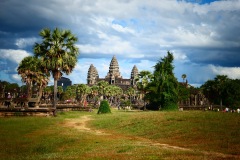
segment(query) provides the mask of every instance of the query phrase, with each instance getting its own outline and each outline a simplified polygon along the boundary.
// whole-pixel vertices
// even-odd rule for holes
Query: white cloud
[[[16,39],[16,40],[15,44],[19,47],[17,48],[24,48],[28,46],[33,46],[34,43],[37,42],[38,39],[33,37],[31,38],[20,38]]]
[[[31,54],[24,50],[20,50],[6,49],[0,49],[0,58],[3,59],[9,60],[16,63],[20,63],[23,58],[31,55]]]
[[[211,65],[211,67],[210,67],[213,73],[217,75],[226,75],[230,78],[233,79],[240,79],[240,67],[224,67]]]
[[[240,34],[239,28],[240,24],[240,0],[218,1],[208,4],[201,5],[196,3],[186,3],[185,1],[169,0],[160,1],[152,0],[120,0],[102,1],[98,0],[94,1],[78,0],[69,2],[64,0],[54,1],[50,0],[47,4],[40,1],[31,1],[27,4],[15,0],[4,3],[5,6],[0,6],[4,16],[0,15],[0,19],[6,17],[1,24],[9,24],[9,18],[17,26],[9,26],[15,28],[19,27],[24,28],[40,28],[40,26],[47,26],[51,27],[56,26],[69,29],[76,33],[79,39],[78,47],[81,53],[94,58],[98,53],[98,57],[110,57],[110,59],[80,59],[78,64],[71,75],[69,75],[74,83],[86,82],[87,70],[92,62],[98,70],[101,77],[104,77],[108,71],[109,64],[112,56],[117,55],[118,59],[123,76],[127,76],[132,67],[132,61],[140,61],[136,64],[139,70],[153,70],[154,62],[165,56],[168,50],[174,53],[175,61],[175,71],[177,76],[181,79],[181,74],[186,73],[191,84],[199,84],[212,77],[216,74],[232,73],[237,78],[239,74],[239,68],[225,67],[221,66],[229,56],[234,57],[236,60],[234,65],[239,67],[238,58],[239,60]],[[28,52],[23,50],[5,49],[0,49],[0,58],[10,60],[18,64],[25,56],[32,55]],[[31,45],[38,39],[32,38],[36,35],[31,35],[28,37],[20,37],[13,41],[13,46],[21,49]],[[28,35],[32,32],[36,34],[40,31],[33,31],[14,32],[14,39],[18,35],[23,35],[24,32]],[[2,35],[10,34],[10,32],[0,31]],[[18,14],[18,19],[14,19],[14,14]],[[30,24],[28,20],[34,20],[35,23]],[[210,64],[214,64],[218,63],[219,67]],[[22,6],[17,8],[10,6]],[[229,48],[233,49],[228,52]],[[5,5],[9,3],[9,7]],[[1,48],[9,48],[5,46]],[[9,27],[5,25],[5,28]]]
[[[131,53],[128,55],[125,56],[127,57],[134,57],[134,55],[132,54],[139,52],[136,50],[137,49],[132,47],[131,42],[124,40],[117,36],[107,34],[102,32],[98,32],[97,35],[98,36],[100,40],[100,44],[92,45],[94,44],[85,44],[83,45],[79,44],[77,45],[83,53],[95,53],[112,54],[120,54]],[[137,55],[137,57],[141,56],[142,55]]]

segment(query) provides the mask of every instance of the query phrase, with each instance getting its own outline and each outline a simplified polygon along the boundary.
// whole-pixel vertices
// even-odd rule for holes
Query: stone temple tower
[[[105,76],[106,81],[107,79],[110,85],[111,84],[119,83],[119,79],[122,79],[122,76],[120,75],[118,62],[115,56],[113,56],[112,60],[111,60],[109,68],[109,73],[108,71],[106,78]]]
[[[88,71],[87,80],[87,84],[94,85],[92,84],[96,84],[99,78],[99,76],[97,70],[93,65],[94,64],[91,64]]]
[[[135,64],[131,72],[131,78],[130,76],[131,81],[131,85],[134,85],[132,86],[136,85],[136,80],[135,79],[137,78],[138,74],[138,70],[136,66]]]
[[[109,66],[109,70],[105,78],[99,78],[99,76],[97,70],[93,65],[93,64],[90,65],[87,76],[87,84],[90,86],[95,85],[99,82],[101,81],[105,81],[112,85],[116,85],[120,87],[124,90],[126,90],[130,87],[135,87],[136,85],[136,80],[135,80],[138,75],[138,70],[135,64],[133,68],[132,69],[130,78],[126,79],[122,78],[122,77],[119,71],[119,65],[116,57],[114,55]]]

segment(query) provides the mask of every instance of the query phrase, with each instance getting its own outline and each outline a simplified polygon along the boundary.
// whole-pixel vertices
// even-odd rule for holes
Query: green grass
[[[165,143],[178,146],[202,150],[212,151],[230,154],[240,154],[240,114],[213,112],[192,111],[190,112],[153,112],[121,113],[121,116],[116,116],[117,113],[99,118],[94,122],[94,126],[99,128],[106,129],[110,129],[118,133],[131,135],[138,136],[153,140],[158,142]]]
[[[18,117],[0,118],[0,159],[15,159],[33,160],[38,159],[217,159],[237,159],[236,155],[240,155],[240,114],[234,113],[207,112],[199,111],[188,111],[180,112],[176,111],[168,112],[128,112],[113,110],[111,114],[98,115],[96,110],[93,112],[59,112],[57,117]],[[68,119],[74,120],[86,115],[91,115],[92,120],[88,122],[88,126],[93,130],[100,130],[109,134],[103,135],[99,135],[89,132],[78,130],[75,128],[64,125]],[[165,144],[189,149],[191,150],[184,150],[165,147],[160,144]]]

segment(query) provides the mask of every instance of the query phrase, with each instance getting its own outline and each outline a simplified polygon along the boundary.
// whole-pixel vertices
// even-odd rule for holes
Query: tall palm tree
[[[34,52],[36,57],[40,57],[41,60],[43,64],[42,65],[46,73],[51,73],[54,79],[54,98],[53,107],[56,108],[57,94],[57,80],[59,80],[63,74],[63,73],[67,74],[67,75],[71,73],[75,66],[77,62],[77,57],[79,54],[78,48],[74,45],[77,41],[77,37],[76,37],[72,34],[70,30],[61,30],[57,28],[55,28],[52,32],[50,29],[46,28],[46,29],[41,30],[40,35],[42,38],[42,43],[36,43],[34,47]]]

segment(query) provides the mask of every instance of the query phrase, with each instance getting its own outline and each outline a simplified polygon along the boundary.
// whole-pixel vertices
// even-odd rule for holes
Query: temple
[[[114,55],[110,63],[109,70],[109,71],[105,77],[106,78],[99,78],[98,72],[96,68],[96,67],[93,66],[93,64],[91,64],[88,71],[87,80],[87,84],[91,86],[96,84],[100,81],[106,81],[110,84],[116,85],[120,87],[125,90],[126,89],[127,89],[130,87],[134,87],[136,86],[136,82],[135,80],[138,74],[138,70],[136,66],[134,64],[134,67],[132,69],[130,79],[126,79],[122,78],[121,74],[119,71],[119,65],[117,60],[115,56]]]

